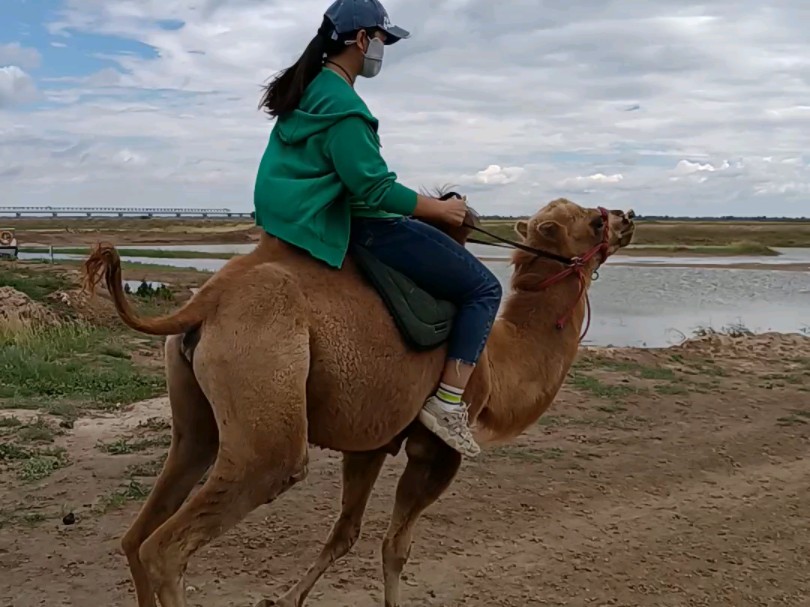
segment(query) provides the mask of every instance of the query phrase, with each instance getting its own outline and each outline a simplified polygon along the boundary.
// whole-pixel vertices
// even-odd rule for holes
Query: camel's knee
[[[212,431],[199,425],[199,435],[174,426],[172,436],[172,440],[166,465],[180,465],[184,467],[207,469],[215,460],[219,446],[219,440],[216,428]]]
[[[303,456],[298,463],[280,470],[272,471],[272,464],[268,464],[269,473],[266,482],[262,484],[267,487],[268,493],[267,498],[260,501],[268,503],[277,498],[280,494],[285,492],[292,488],[293,486],[302,482],[307,478],[309,473],[308,462],[308,455],[305,451]]]
[[[202,544],[201,537],[193,535],[183,537],[179,544],[175,543],[167,545],[158,534],[153,534],[142,543],[138,552],[138,558],[152,585],[156,591],[165,585],[175,584],[184,574],[187,562],[187,555],[183,549],[191,544]]]
[[[128,559],[137,558],[139,554],[139,551],[143,542],[142,534],[140,530],[133,526],[133,527],[129,529],[121,539],[121,547],[125,555]]]
[[[168,578],[167,571],[168,565],[165,559],[166,555],[164,550],[160,549],[158,543],[148,538],[140,545],[137,555],[152,584],[157,588]]]

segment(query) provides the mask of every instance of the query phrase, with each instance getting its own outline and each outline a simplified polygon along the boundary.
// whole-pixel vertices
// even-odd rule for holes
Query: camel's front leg
[[[266,607],[273,605],[280,607],[301,607],[310,591],[324,573],[333,563],[347,554],[354,545],[359,537],[363,515],[374,485],[379,475],[386,456],[386,452],[372,452],[368,453],[346,453],[343,457],[343,489],[341,513],[333,528],[329,538],[317,559],[298,583],[282,597],[275,602],[263,600],[256,607]]]
[[[390,524],[383,545],[383,564],[385,587],[385,607],[399,607],[399,591],[401,574],[409,555],[414,525],[423,511],[440,497],[451,483],[460,466],[462,456],[420,426],[409,439],[406,448],[409,461],[397,487],[396,501]]]

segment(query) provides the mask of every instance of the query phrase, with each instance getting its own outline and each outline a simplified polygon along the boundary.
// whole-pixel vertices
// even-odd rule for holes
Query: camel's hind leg
[[[354,545],[359,537],[363,516],[370,496],[387,454],[383,452],[370,452],[368,453],[345,453],[343,457],[343,487],[341,512],[321,553],[302,579],[289,591],[277,601],[261,601],[257,607],[268,607],[272,605],[279,607],[301,607],[310,591],[323,574],[333,563],[347,554]]]
[[[277,320],[249,333],[241,333],[238,326],[209,327],[196,351],[195,370],[214,410],[219,430],[219,448],[214,465],[204,486],[145,541],[140,550],[140,556],[163,607],[187,607],[183,577],[189,559],[194,552],[233,527],[258,506],[272,501],[307,475],[306,381],[309,368],[308,335],[305,327],[281,315]],[[233,347],[228,341],[230,335],[238,336],[240,348]],[[268,351],[263,345],[275,342],[284,346]],[[260,361],[258,369],[246,361]]]
[[[218,432],[210,405],[197,383],[190,365],[182,356],[180,350],[181,338],[174,336],[166,340],[165,353],[169,398],[172,416],[172,441],[167,460],[145,504],[122,540],[122,546],[128,560],[136,592],[139,607],[156,607],[154,591],[139,557],[139,551],[143,542],[162,524],[177,511],[212,462],[216,452],[218,440]]]
[[[409,556],[414,525],[423,511],[440,497],[443,492],[448,488],[460,467],[461,455],[422,428],[418,427],[405,445],[409,461],[397,487],[395,505],[390,524],[383,543],[383,564],[385,588],[385,607],[399,607],[399,592],[401,574]]]

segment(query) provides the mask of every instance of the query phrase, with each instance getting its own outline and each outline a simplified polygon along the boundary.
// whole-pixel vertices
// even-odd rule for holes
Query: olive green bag
[[[352,257],[365,277],[380,295],[409,346],[416,350],[423,351],[435,349],[448,339],[457,310],[456,306],[450,302],[438,299],[417,286],[414,282],[401,273],[384,264],[363,247],[355,244],[351,249]]]

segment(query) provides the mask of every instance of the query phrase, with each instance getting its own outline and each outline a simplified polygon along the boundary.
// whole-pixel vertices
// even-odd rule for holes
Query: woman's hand
[[[420,195],[417,200],[417,205],[414,214],[417,217],[440,222],[453,227],[457,227],[462,225],[467,213],[467,208],[466,199],[456,197],[445,201],[440,200],[433,198],[425,197]]]

